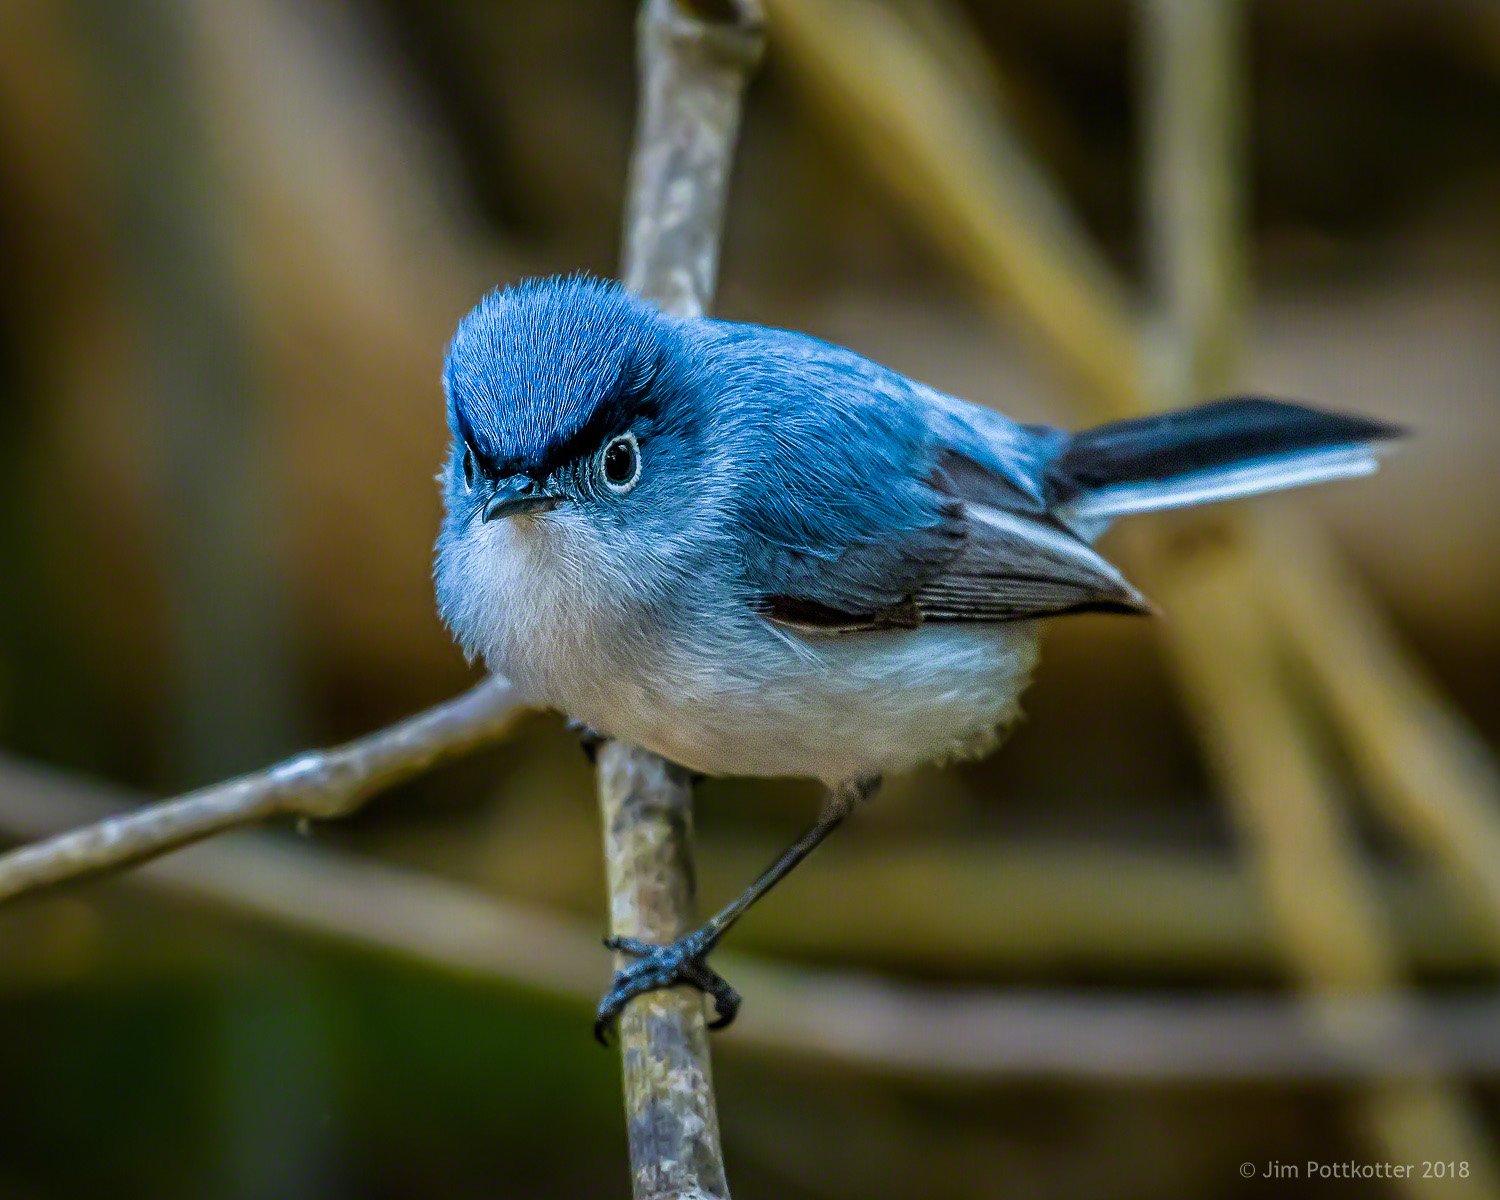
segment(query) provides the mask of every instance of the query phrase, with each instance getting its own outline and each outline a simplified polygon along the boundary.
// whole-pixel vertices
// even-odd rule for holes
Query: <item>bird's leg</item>
[[[741,895],[697,929],[667,946],[655,945],[631,938],[611,937],[605,940],[606,947],[632,956],[637,960],[617,972],[610,990],[599,1003],[594,1028],[596,1039],[607,1045],[607,1032],[627,1003],[637,995],[682,984],[690,985],[714,998],[716,1015],[708,1027],[718,1029],[728,1025],[736,1017],[741,997],[705,960],[732,925],[811,853],[879,784],[878,778],[870,776],[834,788],[817,822],[751,883]]]

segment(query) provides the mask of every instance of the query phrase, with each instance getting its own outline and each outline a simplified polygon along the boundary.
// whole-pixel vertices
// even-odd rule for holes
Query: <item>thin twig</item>
[[[221,832],[279,816],[330,819],[350,815],[374,795],[442,762],[474,751],[504,735],[522,706],[513,686],[493,676],[462,695],[384,729],[329,750],[305,752],[265,770],[119,815],[0,856],[0,903],[34,889],[137,864]]]
[[[673,315],[694,316],[706,311],[714,290],[719,243],[744,89],[764,47],[761,15],[756,0],[643,0],[638,21],[638,62],[641,98],[628,190],[622,273],[626,285]],[[639,1200],[691,1197],[727,1198],[702,1000],[695,991],[676,989],[636,997],[618,1021],[634,1195]],[[642,749],[612,743],[600,751],[599,789],[612,934],[655,943],[669,942],[689,931],[694,919],[691,786],[684,773]]]
[[[724,951],[723,968],[756,995],[723,1045],[725,1053],[777,1058],[800,1069],[834,1066],[935,1083],[1037,1079],[1112,1084],[1312,1083],[1408,1077],[1434,1068],[1488,1080],[1500,1078],[1500,994],[1485,992],[1434,999],[1395,1014],[1396,1037],[1359,1034],[1389,1026],[1387,1000],[1378,993],[1331,1001],[1330,1022],[1355,1034],[1336,1042],[1298,1006],[1277,998],[1041,992],[898,984],[861,974],[772,964],[763,959]],[[255,832],[242,832],[185,849],[119,877],[117,885],[286,934],[380,955],[436,975],[484,983],[503,995],[534,994],[586,1012],[598,995],[598,941],[590,925],[415,870]],[[114,786],[0,758],[0,831],[40,838],[62,825],[95,821],[131,799]],[[31,914],[19,909],[0,913],[0,931],[12,931]]]

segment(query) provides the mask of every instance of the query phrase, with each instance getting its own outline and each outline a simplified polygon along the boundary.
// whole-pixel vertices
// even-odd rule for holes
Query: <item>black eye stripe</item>
[[[496,419],[496,413],[474,420],[475,401],[462,390],[455,395],[453,418],[455,433],[472,451],[476,472],[489,480],[523,472],[544,480],[562,468],[571,467],[591,460],[608,441],[657,417],[660,408],[654,389],[660,367],[657,353],[641,354],[622,367],[613,385],[580,425],[551,439],[540,451],[516,453],[521,447],[496,445],[493,438],[481,437],[478,426],[492,432]]]
[[[654,365],[647,374],[634,376],[631,391],[617,393],[599,405],[584,424],[571,435],[554,444],[535,467],[538,477],[544,478],[555,470],[591,455],[612,438],[619,436],[642,422],[648,422],[658,415],[659,405],[649,386],[655,376]]]

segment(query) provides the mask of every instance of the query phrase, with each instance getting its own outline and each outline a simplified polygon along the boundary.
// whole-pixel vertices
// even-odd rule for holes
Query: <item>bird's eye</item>
[[[466,445],[462,457],[462,469],[466,489],[472,489],[474,482],[475,466],[471,448]]]
[[[634,435],[628,432],[610,440],[600,456],[600,469],[605,483],[612,491],[622,494],[632,489],[639,479],[641,472],[641,461],[638,443]]]

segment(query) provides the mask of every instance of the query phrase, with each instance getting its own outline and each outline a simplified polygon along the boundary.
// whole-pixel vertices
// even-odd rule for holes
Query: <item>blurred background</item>
[[[1477,1155],[1472,1179],[1362,1185],[1371,1194],[1481,1195],[1500,1124],[1500,1054],[1481,1034],[1500,959],[1494,899],[1462,853],[1494,832],[1491,753],[1500,738],[1500,10],[1478,0],[1251,0],[1245,4],[1244,214],[1252,289],[1233,385],[1402,421],[1418,433],[1378,478],[1254,503],[1257,517],[1331,532],[1347,587],[1376,617],[1401,695],[1350,744],[1350,701],[1316,702],[1316,682],[1289,668],[1285,704],[1316,749],[1318,810],[1255,806],[1307,791],[1272,737],[1259,764],[1224,750],[1236,721],[1197,710],[1235,683],[1175,669],[1173,585],[1153,591],[1150,549],[1110,542],[1166,609],[1159,623],[1083,617],[1055,624],[1022,727],[993,759],[901,780],[744,924],[732,948],[850,988],[850,1004],[966,1001],[965,1020],[1002,1048],[969,1070],[907,1054],[796,1053],[734,1030],[714,1042],[726,1161],[737,1196],[1208,1197],[1248,1193],[1239,1164]],[[475,678],[435,617],[429,574],[445,434],[438,372],[447,335],[484,289],[539,272],[615,269],[634,97],[632,4],[458,0],[5,0],[0,12],[0,832],[8,843],[96,816],[103,801],[176,792],[374,728],[454,693]],[[174,875],[150,872],[31,899],[0,916],[0,1197],[449,1197],[626,1194],[617,1061],[588,1038],[591,993],[610,973],[604,950],[570,967],[578,987],[551,987],[464,942],[452,923],[493,901],[603,931],[602,876],[592,774],[557,717],[533,715],[501,747],[382,797],[348,823],[239,836]],[[1076,425],[1099,419],[1038,323],[1011,314],[899,132],[871,117],[883,103],[925,112],[924,78],[1048,178],[1123,289],[1151,288],[1140,13],[1124,0],[825,0],[772,6],[768,55],[749,97],[723,255],[719,312],[839,340],[934,385],[1025,419]],[[700,899],[715,908],[810,818],[811,786],[707,781],[699,797]],[[1296,997],[1370,983],[1401,987],[1436,1029],[1431,1066],[1384,1079],[1330,1056]],[[1468,801],[1473,838],[1427,838],[1423,796]],[[1369,766],[1379,729],[1420,727],[1435,739],[1400,743],[1395,766]],[[795,1020],[793,985],[746,996]],[[1330,965],[1319,947],[1353,947],[1354,964]],[[1287,1196],[1337,1185],[1279,1180]],[[1420,759],[1431,792],[1400,771]],[[1440,1036],[1456,1010],[1469,1034]]]

